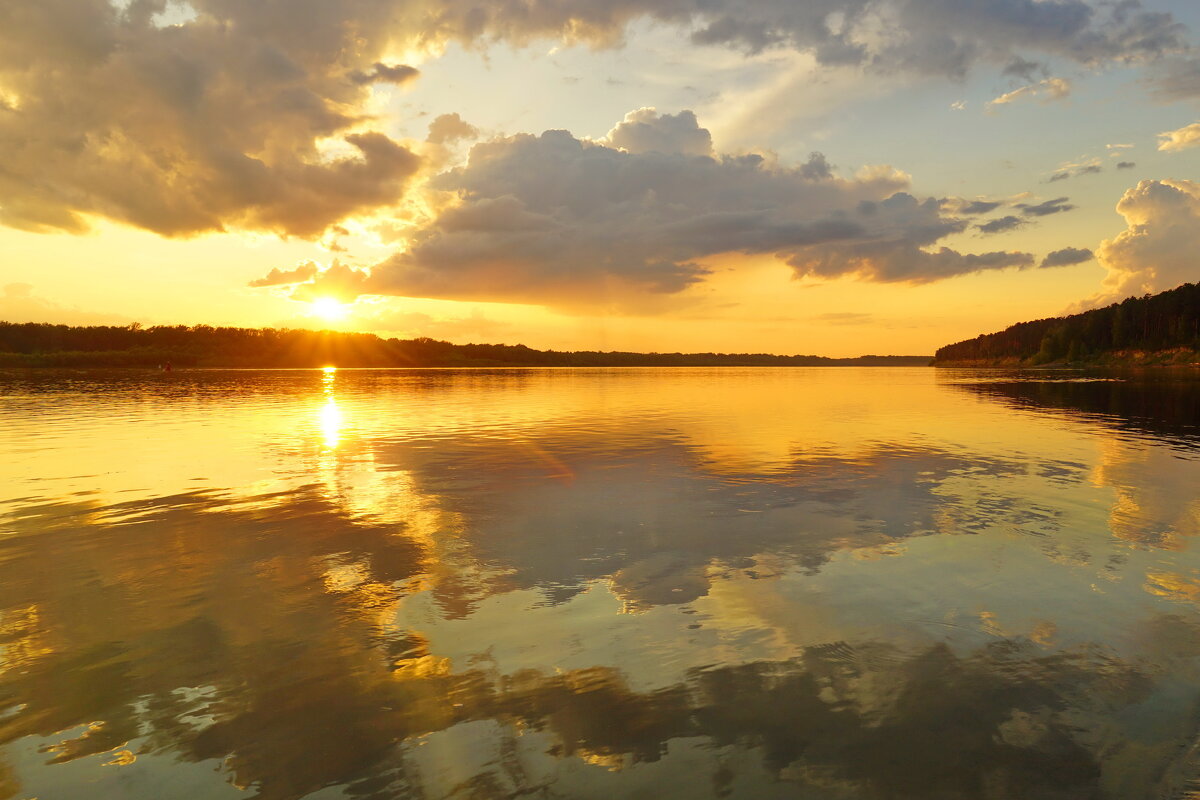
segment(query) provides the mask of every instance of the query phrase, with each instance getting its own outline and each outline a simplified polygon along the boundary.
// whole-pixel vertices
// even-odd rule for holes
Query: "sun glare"
[[[342,319],[347,315],[348,311],[347,306],[334,298],[328,297],[322,297],[311,302],[311,310],[314,315],[330,321]]]

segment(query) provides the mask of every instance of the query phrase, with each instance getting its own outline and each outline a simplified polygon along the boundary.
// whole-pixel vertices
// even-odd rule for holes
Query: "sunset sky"
[[[80,324],[195,324],[332,328],[457,341],[520,343],[540,348],[856,354],[930,354],[939,346],[1027,319],[1053,316],[1200,279],[1200,2],[1177,0],[500,0],[477,4],[455,0],[11,0],[0,5],[0,320]]]

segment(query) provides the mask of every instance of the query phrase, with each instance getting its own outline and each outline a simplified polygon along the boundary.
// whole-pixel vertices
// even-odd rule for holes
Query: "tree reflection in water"
[[[937,387],[973,414],[972,395],[1066,413],[1066,432],[1018,418],[1016,428],[1090,443],[1100,430],[1103,446],[1060,453],[1031,434],[1016,448],[886,436],[847,446],[795,439],[762,468],[719,442],[659,421],[620,441],[602,427],[550,420],[506,423],[509,435],[432,430],[417,437],[371,433],[371,409],[333,397],[334,378],[326,378],[318,400],[340,404],[337,438],[316,424],[301,447],[270,451],[281,461],[309,459],[308,482],[271,491],[198,490],[119,501],[97,495],[9,501],[0,541],[0,732],[10,761],[0,773],[0,797],[58,796],[72,766],[88,766],[84,783],[100,794],[155,798],[188,762],[209,769],[189,796],[224,796],[231,783],[259,797],[624,797],[1123,798],[1169,796],[1192,780],[1200,681],[1200,582],[1185,545],[1196,532],[1176,502],[1198,474],[1176,446],[1104,427],[1069,403],[1035,405],[1025,389]],[[993,403],[976,413],[1012,415]]]

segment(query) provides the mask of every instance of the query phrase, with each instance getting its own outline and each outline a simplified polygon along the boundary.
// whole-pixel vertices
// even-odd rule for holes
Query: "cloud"
[[[1025,253],[964,254],[936,244],[943,238],[966,229],[967,221],[942,213],[940,200],[908,194],[909,177],[888,167],[867,168],[853,178],[838,178],[820,153],[798,166],[784,166],[758,155],[698,155],[711,141],[690,112],[668,115],[641,109],[614,128],[610,138],[600,142],[581,140],[564,131],[523,134],[475,144],[466,164],[433,178],[431,206],[442,208],[436,219],[416,229],[405,248],[347,285],[363,293],[545,304],[570,309],[589,306],[652,312],[680,302],[674,297],[705,280],[711,270],[705,260],[724,253],[773,255],[790,265],[796,275],[829,278],[851,275],[873,281],[921,283],[983,270],[1032,266],[1034,257]]]
[[[1192,56],[1163,59],[1154,65],[1152,76],[1149,81],[1153,93],[1161,100],[1168,102],[1191,99],[1200,97],[1200,57]]]
[[[310,281],[297,283],[291,295],[293,299],[305,301],[328,297],[341,301],[350,301],[362,294],[369,277],[368,273],[356,269],[335,259],[329,268],[315,273]]]
[[[254,287],[264,287],[295,284],[306,281],[314,277],[319,271],[318,265],[311,261],[302,264],[290,270],[282,270],[278,268],[272,268],[268,274],[262,278],[251,281],[247,286]]]
[[[1081,175],[1095,174],[1103,172],[1103,167],[1098,159],[1093,159],[1084,163],[1067,164],[1063,165],[1047,179],[1048,183],[1058,182],[1069,178],[1083,176]]]
[[[1081,0],[991,0],[967,3],[956,0],[814,0],[801,4],[785,0],[677,2],[662,0],[653,16],[676,19],[686,14],[698,27],[692,39],[703,44],[727,44],[752,52],[780,46],[810,52],[820,64],[866,64],[885,71],[905,70],[929,74],[962,76],[979,61],[1006,65],[1007,74],[1030,76],[1042,65],[1022,57],[1029,53],[1056,56],[1089,65],[1149,58],[1182,49],[1184,28],[1169,14],[1144,11],[1137,1],[1094,6]]]
[[[404,199],[422,160],[411,147],[388,138],[368,105],[373,94],[416,79],[417,68],[391,60],[392,52],[435,51],[452,42],[483,48],[498,41],[520,47],[544,39],[601,46],[619,45],[629,25],[650,20],[689,32],[694,42],[753,52],[782,47],[810,55],[821,66],[855,65],[879,73],[907,72],[961,77],[979,62],[1007,66],[1011,74],[1031,74],[1028,57],[1055,58],[1089,66],[1183,53],[1183,28],[1170,14],[1145,11],[1135,1],[1094,5],[1082,0],[813,0],[564,0],[475,2],[471,0],[295,0],[286,3],[197,0],[169,6],[164,0],[23,0],[0,8],[0,224],[36,231],[84,231],[90,217],[103,217],[173,237],[225,230],[252,230],[315,238],[339,220],[393,206]],[[644,132],[622,132],[646,147]],[[1058,85],[1043,81],[1045,93],[1053,97]],[[665,136],[665,117],[650,127]]]
[[[0,115],[0,223],[32,231],[84,231],[89,215],[105,217],[173,237],[238,228],[312,237],[341,218],[397,202],[420,163],[417,154],[377,130],[363,111],[372,83],[412,80],[415,69],[383,62],[395,30],[395,11],[383,2],[226,3],[219,0],[192,0],[193,15],[180,24],[160,25],[156,15],[164,3],[141,1],[117,6],[104,0],[50,0],[9,4],[0,13],[0,83],[11,108]]]
[[[1035,83],[1035,74],[1040,72],[1044,75],[1046,71],[1046,66],[1042,63],[1025,59],[1015,55],[1010,62],[1006,65],[1002,71],[1002,75],[1017,77],[1024,79],[1028,83]]]
[[[986,107],[990,109],[999,105],[1011,104],[1020,100],[1036,98],[1045,103],[1063,99],[1069,96],[1072,87],[1070,81],[1062,78],[1047,78],[1036,83],[1024,86],[1004,94],[988,102]]]
[[[1039,265],[1040,268],[1049,268],[1079,264],[1092,260],[1094,256],[1093,252],[1089,249],[1067,247],[1062,249],[1050,252]]]
[[[1178,179],[1144,180],[1126,191],[1115,208],[1125,219],[1127,228],[1115,237],[1102,242],[1096,253],[1097,259],[1108,271],[1103,294],[1093,300],[1098,304],[1127,296],[1163,291],[1197,279],[1197,254],[1200,250],[1200,183]]]
[[[466,122],[456,113],[438,115],[429,126],[427,141],[434,144],[449,144],[460,140],[476,138],[479,134],[478,129]]]
[[[942,202],[942,210],[948,213],[973,216],[989,213],[1003,204],[999,201],[973,200],[969,201],[962,198],[948,198]]]
[[[1022,213],[1028,216],[1044,216],[1069,211],[1077,207],[1068,202],[1069,197],[1061,197],[1042,202],[1037,204],[1027,204],[1025,203],[1015,204],[1015,208],[1021,209]]]
[[[1200,146],[1200,122],[1196,122],[1174,131],[1169,131],[1159,134],[1160,142],[1158,146],[1158,151],[1175,152]]]
[[[1137,164],[1135,162],[1125,161],[1121,161],[1116,164],[1116,169],[1121,170],[1134,168]]]
[[[1029,224],[1029,221],[1016,216],[1009,215],[976,225],[976,228],[985,234],[992,234],[1010,231],[1022,226]]]
[[[360,84],[381,83],[388,83],[396,85],[403,85],[416,79],[421,72],[412,66],[400,64],[394,65],[388,65],[377,61],[368,71],[356,70],[348,74],[352,81]]]
[[[700,127],[694,113],[688,109],[674,115],[666,114],[661,115],[653,108],[642,108],[631,112],[607,134],[602,143],[636,154],[656,152],[660,153],[705,156],[713,155],[712,139],[708,130]]]

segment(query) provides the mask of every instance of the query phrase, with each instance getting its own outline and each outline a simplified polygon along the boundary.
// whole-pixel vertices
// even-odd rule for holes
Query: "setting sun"
[[[333,321],[343,319],[348,313],[348,306],[331,297],[322,297],[311,302],[311,313],[326,320]]]

